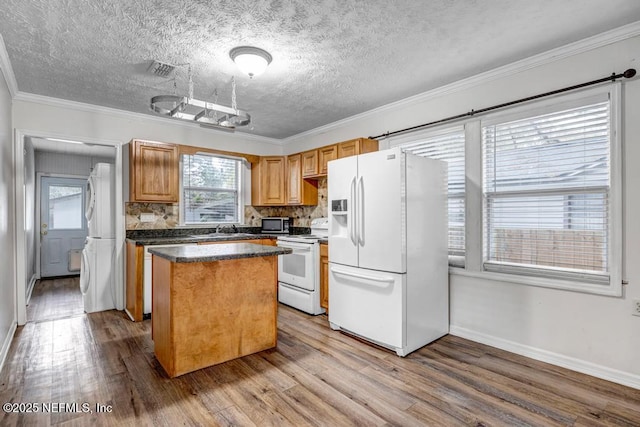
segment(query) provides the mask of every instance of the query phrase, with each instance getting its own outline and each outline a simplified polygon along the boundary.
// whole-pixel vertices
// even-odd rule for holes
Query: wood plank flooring
[[[172,379],[168,378],[154,357],[149,320],[137,323],[129,321],[122,312],[110,311],[86,315],[71,314],[63,318],[54,314],[51,320],[32,321],[19,328],[0,377],[0,403],[78,403],[78,412],[62,411],[43,413],[0,413],[0,426],[43,425],[205,426],[214,425],[265,426],[374,426],[387,425],[410,426],[490,426],[640,426],[640,391],[574,372],[452,336],[447,336],[404,358],[329,329],[326,316],[310,316],[280,304],[278,344],[276,348]],[[96,404],[111,405],[111,412],[96,413]],[[82,403],[88,403],[93,413],[82,413]]]
[[[59,278],[38,280],[34,286],[31,299],[27,308],[27,321],[39,321],[48,320],[84,314],[82,295],[79,289],[79,275]]]

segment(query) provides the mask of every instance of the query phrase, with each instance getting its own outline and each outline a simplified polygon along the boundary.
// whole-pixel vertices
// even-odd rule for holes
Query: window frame
[[[243,164],[246,160],[243,158],[207,153],[198,152],[192,154],[184,153],[179,156],[179,222],[180,226],[192,228],[204,227],[204,228],[221,225],[244,225],[245,190],[244,186],[245,176]],[[236,207],[238,215],[238,221],[217,221],[195,222],[186,222],[186,203],[185,196],[184,173],[185,162],[184,160],[186,156],[205,156],[232,160],[237,161],[237,185],[236,190],[218,189],[207,187],[186,187],[191,188],[200,189],[204,191],[214,191],[218,190],[224,192],[237,193]]]
[[[465,268],[450,267],[451,274],[514,284],[520,284],[603,295],[622,296],[622,189],[621,86],[620,82],[607,85],[555,96],[551,98],[535,101],[468,121],[464,127],[468,130],[466,163],[467,182],[477,183],[473,185],[467,185],[467,210],[466,227],[468,231],[466,243],[467,255]],[[577,275],[566,276],[561,272],[554,273],[551,268],[548,277],[523,275],[506,268],[499,272],[486,270],[484,259],[484,198],[483,189],[482,128],[485,123],[501,122],[560,110],[603,100],[603,95],[609,98],[610,124],[610,173],[608,243],[608,265],[609,277],[608,284],[596,284],[586,274],[582,279]]]
[[[444,125],[424,130],[414,132],[396,137],[390,137],[388,141],[388,147],[391,148],[405,145],[416,144],[422,140],[429,139],[456,133],[462,133],[465,140],[463,150],[464,150],[463,159],[465,171],[465,177],[464,181],[465,189],[461,196],[454,197],[457,199],[462,198],[464,205],[464,210],[465,218],[464,225],[465,249],[463,254],[452,254],[450,250],[448,254],[449,265],[464,268],[466,262],[467,244],[466,246],[467,228],[467,222],[466,218],[468,213],[467,204],[467,199],[466,160],[467,160],[466,151],[466,140],[467,134],[464,123],[460,122],[455,122]],[[448,196],[448,200],[452,198]]]

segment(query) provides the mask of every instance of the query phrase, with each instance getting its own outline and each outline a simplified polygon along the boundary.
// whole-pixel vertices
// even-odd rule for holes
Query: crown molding
[[[11,97],[14,98],[19,93],[17,82],[13,70],[4,41],[1,34],[0,36],[0,70],[8,87]]]
[[[265,137],[241,132],[231,132],[203,127],[195,123],[190,123],[175,119],[147,114],[122,110],[108,107],[51,97],[18,91],[14,98],[17,101],[36,103],[49,106],[70,109],[78,111],[108,115],[119,118],[143,120],[144,121],[154,121],[159,123],[168,124],[190,128],[196,127],[208,131],[222,133],[232,139],[237,139],[241,138],[245,140],[282,146],[282,141],[278,139]]]
[[[353,122],[391,110],[405,108],[441,96],[457,92],[504,77],[589,51],[640,35],[640,20],[636,22],[547,51],[458,81],[361,113],[283,139],[283,144],[286,145],[305,137],[315,136],[346,125]]]

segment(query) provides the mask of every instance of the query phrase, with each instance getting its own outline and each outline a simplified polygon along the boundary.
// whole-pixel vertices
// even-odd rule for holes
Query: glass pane
[[[546,266],[574,270],[585,270],[599,272],[607,272],[607,198],[605,194],[575,194],[554,196],[518,196],[492,197],[488,199],[489,210],[485,225],[487,232],[486,243],[488,260],[492,261],[527,265]]]
[[[185,187],[195,187],[215,189],[235,190],[238,185],[237,168],[238,170],[238,160],[201,155],[184,156],[183,181]]]
[[[237,209],[237,192],[204,191],[206,190],[184,190],[185,212],[185,223],[214,222],[238,222]]]
[[[416,139],[401,143],[397,145],[407,152],[425,157],[446,161],[448,165],[448,190],[449,202],[448,206],[449,224],[449,255],[464,256],[465,252],[465,201],[464,197],[465,191],[465,131],[460,129],[436,136],[424,136],[416,135]]]
[[[49,188],[49,217],[48,226],[50,230],[61,229],[83,229],[83,211],[82,194],[83,188],[79,186],[59,185],[51,185]]]

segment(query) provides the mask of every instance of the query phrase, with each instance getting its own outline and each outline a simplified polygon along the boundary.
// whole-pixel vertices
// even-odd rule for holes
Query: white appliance
[[[114,202],[115,185],[114,180],[114,165],[105,163],[98,163],[94,166],[87,183],[87,203],[85,214],[88,224],[88,234],[82,256],[80,279],[80,286],[83,296],[84,310],[88,313],[112,309],[116,308],[115,297],[114,257],[115,251]]]
[[[143,315],[151,314],[152,310],[152,254],[148,252],[149,248],[161,248],[165,247],[188,246],[197,246],[196,242],[187,244],[181,244],[159,245],[145,246],[144,249],[143,283]]]
[[[311,235],[294,235],[278,236],[277,241],[277,246],[293,249],[292,253],[278,257],[278,301],[313,315],[324,313],[325,309],[320,306],[320,285],[319,281],[320,267],[319,240],[327,238],[328,228],[328,218],[318,218],[311,221]]]
[[[97,163],[94,167],[88,179],[87,186],[86,208],[85,213],[88,225],[88,237],[103,238],[111,239],[115,238],[114,215],[114,199],[115,193],[114,170],[114,165],[106,163]]]
[[[83,295],[84,311],[88,313],[96,312],[113,309],[115,308],[115,292],[113,276],[113,271],[115,248],[113,239],[88,238],[82,253],[81,263],[80,286]]]
[[[405,356],[411,352],[448,333],[448,276],[446,163],[402,152],[400,147],[328,162],[329,234],[329,321],[332,329],[342,330],[393,350],[400,356]]]

